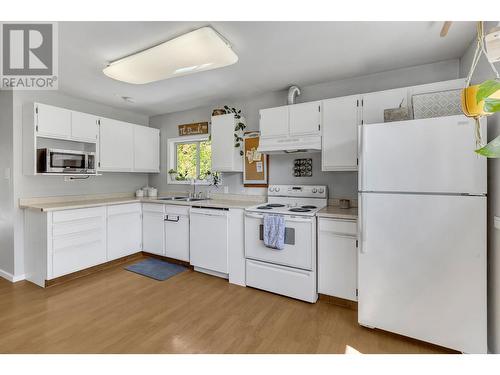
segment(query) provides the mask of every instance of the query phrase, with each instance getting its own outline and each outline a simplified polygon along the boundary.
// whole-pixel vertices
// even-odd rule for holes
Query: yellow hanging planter
[[[472,117],[487,116],[493,113],[484,111],[484,100],[477,102],[476,98],[480,85],[473,85],[463,89],[461,93],[461,104],[463,113],[468,117]],[[489,98],[500,99],[500,93],[498,91],[493,94],[489,96]]]

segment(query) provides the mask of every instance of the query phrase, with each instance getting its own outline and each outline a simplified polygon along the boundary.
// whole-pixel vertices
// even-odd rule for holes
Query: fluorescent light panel
[[[233,51],[228,43],[211,27],[203,27],[156,46],[113,62],[103,70],[104,74],[111,78],[133,84],[144,84],[152,82],[218,68],[234,64],[238,61],[238,57]]]

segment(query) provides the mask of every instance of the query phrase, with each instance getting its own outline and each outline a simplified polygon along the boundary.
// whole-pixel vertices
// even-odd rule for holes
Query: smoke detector
[[[131,97],[127,96],[123,96],[118,94],[116,94],[117,97],[125,102],[129,104],[131,104],[135,103],[135,99]]]

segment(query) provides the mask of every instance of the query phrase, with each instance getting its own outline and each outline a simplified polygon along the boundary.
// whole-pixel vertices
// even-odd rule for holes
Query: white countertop
[[[67,200],[59,202],[38,202],[20,203],[20,208],[39,210],[44,212],[92,207],[111,205],[124,204],[137,202],[141,203],[153,203],[175,205],[193,206],[243,209],[252,206],[256,204],[254,200],[250,201],[227,199],[222,199],[218,198],[214,199],[191,202],[172,200],[160,200],[157,198],[138,198],[130,196],[132,197],[106,198],[82,200],[74,200],[76,201]]]
[[[353,220],[357,220],[358,216],[358,211],[357,207],[352,207],[348,209],[344,209],[337,206],[327,206],[316,213],[317,217],[328,218],[338,219]]]

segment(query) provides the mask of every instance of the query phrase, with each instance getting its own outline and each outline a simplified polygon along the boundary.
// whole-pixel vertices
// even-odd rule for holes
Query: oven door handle
[[[285,218],[285,222],[308,222],[308,223],[313,221],[313,218],[301,218],[293,216],[287,216],[286,214]],[[245,213],[245,216],[249,218],[262,219],[263,219],[264,215],[263,214]]]
[[[309,223],[313,221],[313,218],[308,218],[290,217],[285,217],[285,222],[305,222]]]

